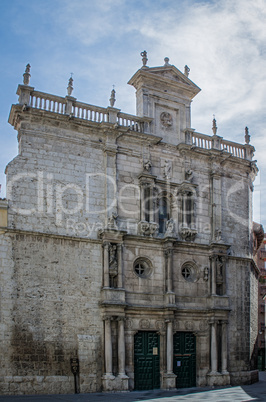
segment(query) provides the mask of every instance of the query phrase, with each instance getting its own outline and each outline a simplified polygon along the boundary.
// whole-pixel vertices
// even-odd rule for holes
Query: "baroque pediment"
[[[148,68],[150,67],[145,67],[138,70],[129,81],[128,84],[133,85],[137,90],[144,85],[146,85],[150,88],[156,88],[158,84],[160,85],[164,85],[176,92],[183,91],[188,94],[190,98],[193,98],[196,94],[200,92],[200,88],[184,74],[178,69],[172,65],[157,67]]]

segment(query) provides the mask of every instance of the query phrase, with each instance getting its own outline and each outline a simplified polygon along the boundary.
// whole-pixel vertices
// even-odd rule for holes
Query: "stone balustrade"
[[[63,114],[65,113],[66,99],[62,97],[52,95],[38,91],[32,91],[30,95],[30,99],[29,106],[40,109],[52,112]]]
[[[75,101],[73,102],[72,111],[72,116],[78,118],[86,120],[100,123],[103,122],[109,122],[108,113],[107,109],[105,108],[99,107],[92,105],[80,102]]]
[[[254,148],[248,144],[244,145],[223,139],[222,137],[214,136],[210,136],[192,131],[190,132],[191,136],[186,137],[191,139],[191,145],[208,150],[212,149],[216,149],[230,153],[232,156],[244,159],[251,159],[250,154]],[[217,146],[213,145],[216,144]]]
[[[72,117],[97,123],[115,123],[119,127],[124,127],[131,131],[143,133],[151,133],[151,128],[152,118],[144,117],[140,117],[122,112],[118,109],[100,107],[77,101],[76,98],[69,96],[63,97],[57,96],[34,90],[34,88],[23,85],[19,85],[18,90],[19,98],[19,102],[31,107],[59,114],[66,114]],[[208,150],[215,149],[230,153],[232,156],[244,159],[252,160],[254,149],[251,145],[247,144],[244,145],[225,140],[221,137],[216,135],[210,136],[204,134],[198,133],[191,129],[186,129],[186,143],[196,147],[202,148]]]

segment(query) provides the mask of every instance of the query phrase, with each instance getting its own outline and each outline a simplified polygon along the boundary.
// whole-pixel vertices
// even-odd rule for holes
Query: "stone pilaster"
[[[123,379],[128,380],[128,376],[126,376],[125,369],[125,338],[124,321],[124,317],[118,317],[118,376]]]
[[[222,216],[221,199],[221,176],[217,173],[215,172],[211,174],[211,185],[212,207],[212,241],[221,241]]]
[[[215,256],[211,256],[210,258],[211,266],[211,295],[216,295],[216,258]]]
[[[221,355],[221,364],[222,374],[228,374],[227,367],[227,352],[228,354],[227,345],[227,328],[228,322],[227,320],[223,320],[222,322],[221,320],[222,330],[222,336]]]
[[[166,389],[171,389],[176,387],[176,376],[173,372],[173,322],[170,318],[165,321],[166,323],[166,372],[163,377],[163,388]]]
[[[110,284],[109,273],[109,245],[111,245],[107,242],[103,243],[103,287],[108,288],[109,288]]]
[[[118,269],[118,278],[117,287],[119,288],[123,288],[123,267],[122,250],[122,244],[117,244],[117,251]]]
[[[112,357],[112,342],[111,327],[111,323],[112,317],[108,316],[109,317],[105,317],[104,321],[105,348],[104,352],[105,354],[105,372],[104,377],[107,378],[112,379],[114,378],[113,374]]]
[[[217,322],[214,320],[213,319],[210,323],[211,327],[211,370],[210,375],[215,375],[217,374],[218,366],[218,362],[217,343]]]

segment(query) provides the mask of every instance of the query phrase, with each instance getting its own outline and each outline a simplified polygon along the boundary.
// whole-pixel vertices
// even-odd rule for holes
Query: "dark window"
[[[170,218],[169,210],[169,206],[168,199],[165,197],[163,197],[159,199],[159,233],[164,233],[166,229],[166,223]]]

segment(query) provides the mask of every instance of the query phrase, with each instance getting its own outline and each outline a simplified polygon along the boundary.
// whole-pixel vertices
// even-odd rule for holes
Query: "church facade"
[[[69,79],[68,96],[62,97],[38,91],[30,85],[30,65],[26,67],[23,85],[18,86],[18,103],[12,106],[8,121],[18,133],[19,153],[6,167],[7,185],[7,198],[0,200],[0,260],[1,264],[0,345],[1,350],[0,389],[2,394],[53,393],[111,391],[118,391],[251,383],[259,380],[256,365],[258,270],[252,256],[252,184],[257,172],[247,127],[244,145],[225,140],[217,134],[217,126],[214,118],[211,137],[191,129],[191,101],[201,90],[189,79],[189,67],[182,73],[165,58],[162,67],[147,67],[147,53],[142,54],[142,66],[128,82],[136,88],[137,114],[128,115],[115,107],[115,90],[111,92],[110,107],[104,108],[80,102],[72,96],[73,80]]]

